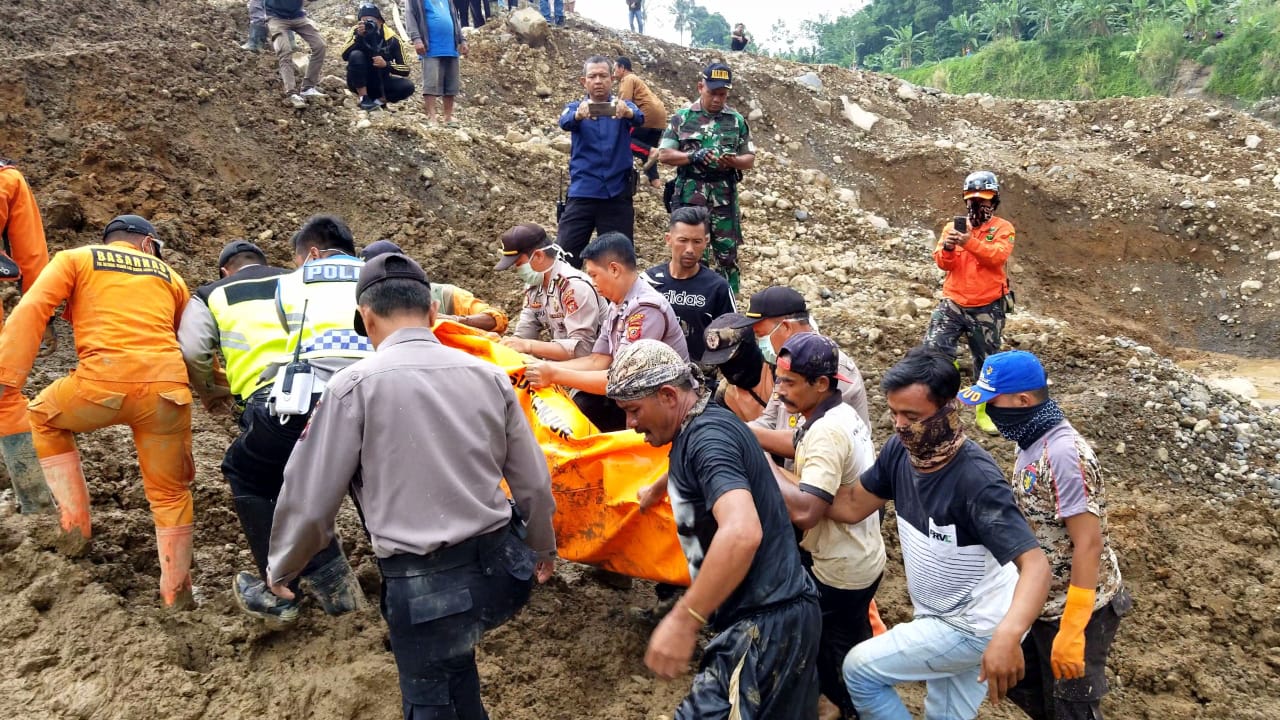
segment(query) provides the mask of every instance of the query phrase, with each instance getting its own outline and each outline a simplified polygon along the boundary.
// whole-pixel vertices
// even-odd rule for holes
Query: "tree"
[[[729,39],[731,32],[730,26],[726,18],[721,13],[708,14],[703,13],[691,31],[691,43],[700,46],[708,47],[729,48]]]
[[[1070,7],[1071,24],[1079,34],[1089,36],[1106,36],[1111,34],[1113,26],[1118,21],[1117,6],[1110,0],[1076,0]],[[1197,0],[1187,0],[1192,3]]]
[[[982,28],[975,15],[965,14],[948,17],[947,24],[957,37],[961,45],[960,54],[964,55],[965,50],[974,51],[979,47],[982,33]]]
[[[690,19],[697,7],[696,0],[672,0],[671,10],[674,16],[674,28],[679,34],[680,44],[684,44],[684,34],[686,30],[692,31],[690,24]]]
[[[1023,24],[1026,15],[1026,11],[1022,4],[1022,0],[994,0],[983,5],[978,13],[978,22],[984,28],[989,39],[994,40],[1002,38],[1009,38],[1015,40],[1021,39]]]
[[[898,28],[886,27],[891,33],[883,37],[887,42],[885,50],[886,55],[892,55],[898,59],[898,67],[903,70],[912,67],[914,57],[920,54],[923,48],[923,41],[927,33],[923,32],[915,33],[911,24],[907,24]]]
[[[1029,0],[1028,17],[1035,25],[1035,29],[1031,36],[1035,39],[1040,40],[1053,38],[1060,29],[1059,24],[1063,14],[1061,0]],[[1137,0],[1143,2],[1147,0]]]

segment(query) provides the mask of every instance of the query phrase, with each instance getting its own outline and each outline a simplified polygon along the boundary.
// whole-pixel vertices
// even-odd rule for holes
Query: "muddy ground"
[[[1277,424],[1273,413],[1206,386],[1162,356],[1212,352],[1274,359],[1279,330],[1275,260],[1279,130],[1253,118],[1196,101],[1162,99],[1042,104],[904,92],[893,78],[738,57],[734,104],[762,112],[752,126],[761,151],[758,169],[747,177],[744,291],[782,280],[804,289],[824,326],[860,364],[869,385],[920,336],[939,278],[927,259],[933,229],[957,210],[955,189],[968,168],[992,167],[1004,181],[1002,212],[1020,228],[1013,273],[1025,311],[1010,321],[1009,342],[1042,354],[1067,412],[1098,448],[1110,487],[1112,540],[1136,603],[1111,656],[1108,715],[1123,718],[1280,718],[1280,576]],[[580,23],[554,32],[546,48],[527,48],[495,26],[474,35],[464,68],[459,130],[423,127],[416,104],[366,118],[341,91],[339,50],[348,4],[321,0],[308,6],[331,40],[323,85],[331,97],[299,113],[283,105],[272,57],[240,51],[244,5],[223,0],[17,1],[0,34],[0,69],[18,81],[0,84],[0,152],[19,162],[38,193],[53,247],[84,245],[117,212],[140,212],[157,222],[179,270],[193,285],[213,279],[216,251],[232,237],[255,238],[278,263],[288,262],[287,237],[312,212],[339,212],[364,244],[384,236],[400,242],[438,278],[460,284],[514,312],[519,301],[515,277],[491,273],[497,234],[518,221],[554,222],[553,203],[565,156],[558,147],[557,110],[574,95],[581,60],[592,52],[629,54],[671,107],[689,96],[696,70],[713,56]],[[198,611],[172,616],[157,609],[155,543],[127,432],[114,428],[80,438],[93,496],[95,540],[88,558],[69,562],[36,541],[38,520],[0,516],[0,716],[17,718],[235,718],[286,713],[307,718],[392,718],[400,710],[395,671],[376,609],[333,620],[311,608],[289,632],[272,632],[237,613],[228,588],[234,571],[251,567],[217,464],[235,429],[230,420],[196,413]],[[515,622],[489,636],[479,650],[485,698],[496,718],[655,718],[669,714],[688,683],[655,681],[641,661],[649,629],[628,611],[652,602],[648,585],[611,590],[567,564]],[[637,244],[646,260],[659,261],[663,216],[658,197],[638,196]],[[340,522],[347,548],[371,598],[376,598],[378,573],[350,511]],[[900,562],[892,562],[878,599],[889,623],[909,618]],[[69,326],[58,324],[63,350],[37,368],[26,391],[31,395],[74,364]],[[882,117],[869,133],[857,130],[841,116],[841,95]],[[812,68],[825,83],[816,93],[789,80]],[[1004,463],[1013,459],[1009,444],[982,440]],[[1018,717],[1016,710],[983,708],[982,717]],[[891,521],[885,530],[892,557],[899,560]],[[1212,420],[1208,433],[1190,429],[1201,419]]]

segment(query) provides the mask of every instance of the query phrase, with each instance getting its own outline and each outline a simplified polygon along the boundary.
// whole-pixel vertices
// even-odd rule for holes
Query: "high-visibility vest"
[[[287,352],[290,339],[279,319],[275,304],[278,281],[281,275],[240,280],[216,287],[208,295],[206,303],[219,329],[219,342],[226,364],[225,369],[231,392],[243,402],[257,390],[272,382],[272,378],[261,379],[261,375],[268,365],[279,361]]]
[[[290,334],[287,350],[290,357],[300,341],[302,359],[334,357],[359,359],[371,355],[374,350],[368,338],[360,336],[354,331],[354,316],[357,308],[356,287],[363,261],[346,254],[308,262],[296,271],[279,278],[276,300],[278,319]],[[305,323],[302,322],[304,305],[306,309]]]

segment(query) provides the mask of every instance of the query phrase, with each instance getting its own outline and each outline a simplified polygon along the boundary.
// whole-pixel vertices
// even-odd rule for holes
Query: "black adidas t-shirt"
[[[726,280],[705,266],[700,265],[699,270],[693,277],[686,279],[671,278],[668,263],[663,263],[649,269],[646,274],[651,285],[667,299],[680,321],[682,331],[686,339],[690,360],[699,363],[705,351],[703,335],[706,328],[714,318],[736,311],[732,293]]]

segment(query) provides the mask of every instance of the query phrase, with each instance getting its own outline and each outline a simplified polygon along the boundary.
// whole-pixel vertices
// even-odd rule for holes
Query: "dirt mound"
[[[1137,605],[1116,646],[1107,711],[1117,717],[1273,718],[1279,716],[1280,629],[1274,615],[1280,600],[1280,435],[1275,414],[1189,374],[1164,357],[1177,345],[1244,354],[1273,354],[1280,326],[1276,315],[1278,130],[1244,115],[1195,101],[1160,99],[1071,103],[946,96],[876,75],[735,55],[734,103],[752,118],[760,165],[744,181],[744,291],[786,281],[806,293],[822,325],[858,361],[870,386],[921,335],[940,280],[928,257],[937,226],[956,211],[956,187],[969,168],[990,166],[1002,178],[1002,210],[1020,229],[1013,271],[1024,311],[1010,319],[1008,340],[1044,355],[1067,413],[1097,447],[1111,485],[1113,541]],[[555,117],[576,91],[581,59],[594,52],[629,55],[671,107],[685,100],[709,54],[574,22],[539,50],[521,46],[497,22],[474,34],[464,72],[459,129],[425,127],[415,101],[390,113],[365,114],[343,93],[337,53],[351,7],[329,0],[307,6],[331,40],[322,99],[299,113],[282,104],[272,57],[241,52],[244,5],[228,0],[120,1],[18,0],[0,32],[0,68],[17,81],[0,85],[0,151],[18,161],[39,193],[54,247],[82,245],[117,212],[140,212],[155,220],[179,269],[192,285],[214,279],[216,251],[233,236],[257,239],[276,262],[288,263],[287,237],[312,212],[337,212],[349,221],[362,244],[389,237],[423,260],[434,278],[461,284],[514,312],[520,306],[516,277],[491,272],[497,234],[518,221],[553,223],[553,203],[568,157]],[[0,657],[0,714],[5,717],[234,718],[282,712],[324,718],[394,717],[398,710],[396,677],[376,610],[333,620],[312,609],[289,633],[272,633],[238,614],[227,590],[232,572],[252,566],[217,466],[235,430],[230,421],[196,415],[198,611],[174,617],[155,609],[156,545],[126,433],[112,429],[80,438],[94,501],[95,542],[88,559],[71,562],[41,546],[30,518],[0,517],[0,636],[11,650]],[[650,589],[607,590],[567,565],[518,620],[491,636],[480,649],[485,695],[496,718],[654,718],[670,712],[686,684],[656,682],[640,660],[649,628],[631,620],[627,608],[651,603]],[[637,196],[637,240],[643,258],[659,261],[664,217],[658,195]],[[340,523],[353,563],[371,595],[377,591],[376,567],[351,512]],[[909,617],[899,565],[891,565],[880,604],[890,622]],[[70,332],[60,324],[64,349],[31,377],[30,394],[73,365]],[[868,133],[844,119],[845,101],[879,116]],[[792,80],[811,69],[822,82],[818,91]],[[1012,457],[1007,444],[983,440],[1004,462]],[[984,717],[1015,717],[1016,711],[984,709]]]

